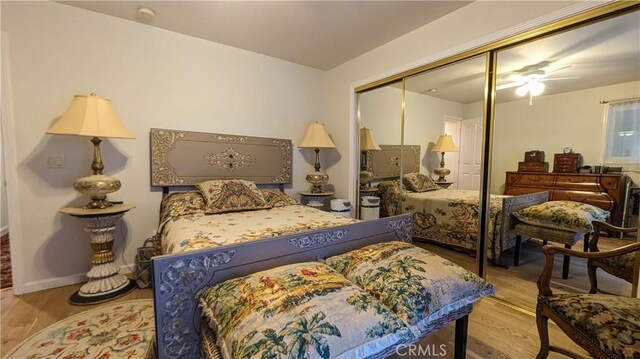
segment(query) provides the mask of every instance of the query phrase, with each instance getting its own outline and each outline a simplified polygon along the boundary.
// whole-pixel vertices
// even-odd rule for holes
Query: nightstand
[[[114,264],[115,256],[112,250],[114,239],[113,235],[121,218],[127,212],[136,207],[131,204],[115,204],[107,209],[87,209],[71,207],[63,208],[59,212],[81,219],[85,226],[85,231],[89,233],[91,246],[93,253],[91,261],[92,267],[87,274],[89,280],[76,292],[69,299],[69,303],[73,305],[87,305],[105,302],[122,296],[130,292],[137,287],[134,281],[119,273],[119,267]]]
[[[448,182],[450,181],[442,182],[438,182],[436,181],[435,183],[442,188],[446,189],[450,187],[453,183],[455,183],[454,181]]]
[[[304,192],[299,192],[301,198],[301,202],[306,205],[311,207],[325,211],[329,211],[329,207],[328,205],[329,201],[333,196],[335,192],[330,192],[326,191],[322,193],[314,193],[306,191]]]

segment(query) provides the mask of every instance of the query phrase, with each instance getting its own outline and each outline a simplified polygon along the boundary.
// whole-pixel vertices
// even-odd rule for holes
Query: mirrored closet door
[[[414,240],[422,246],[471,270],[475,270],[475,260],[479,235],[478,228],[479,178],[481,166],[483,113],[486,55],[476,57],[422,73],[405,79],[404,148],[411,150],[413,164],[403,167],[403,193],[401,206],[403,213],[412,213],[414,224]]]
[[[402,85],[401,81],[389,85],[358,94],[358,121],[359,135],[357,139],[359,144],[360,152],[357,205],[359,218],[363,220],[370,220],[399,214],[399,207],[396,199],[400,192],[394,189],[398,188],[402,162],[401,153]]]
[[[565,247],[580,251],[613,249],[635,241],[636,234],[619,237],[606,232],[599,233],[598,241],[594,244],[594,235],[583,235],[592,229],[590,223],[573,225],[562,221],[563,216],[574,216],[575,205],[584,204],[591,217],[610,215],[608,221],[617,226],[634,226],[628,220],[632,214],[629,189],[640,182],[638,173],[640,141],[640,105],[640,12],[631,13],[506,49],[498,52],[491,178],[491,195],[520,195],[544,192],[548,196],[536,210],[516,211],[518,223],[511,231],[511,248],[505,253],[499,266],[487,266],[487,279],[496,285],[498,297],[530,309],[535,309],[537,289],[536,284],[544,265],[543,244]],[[551,285],[554,291],[587,292],[591,289],[586,259],[572,258],[568,261],[556,255]],[[597,289],[628,296],[631,291],[631,282],[597,269]],[[621,117],[616,121],[610,113],[619,104],[626,106]],[[547,215],[555,211],[558,215],[550,219]]]

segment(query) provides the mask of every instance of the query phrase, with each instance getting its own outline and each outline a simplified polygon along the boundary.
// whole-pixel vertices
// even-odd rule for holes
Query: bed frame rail
[[[201,311],[198,307],[197,294],[206,287],[225,280],[292,263],[311,261],[347,252],[371,244],[397,240],[412,242],[412,220],[410,215],[402,215],[336,227],[232,245],[178,254],[157,256],[152,259],[155,321],[156,325],[156,352],[159,358],[201,358],[199,334]]]

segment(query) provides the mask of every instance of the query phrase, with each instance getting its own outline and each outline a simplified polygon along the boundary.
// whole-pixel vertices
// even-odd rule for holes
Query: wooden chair
[[[640,250],[640,243],[635,243],[613,250],[594,253],[586,253],[555,246],[543,246],[543,251],[545,255],[545,267],[537,283],[539,291],[536,310],[536,320],[541,344],[537,359],[546,359],[550,351],[557,352],[573,358],[583,358],[568,350],[550,345],[548,331],[548,319],[552,319],[563,331],[566,335],[583,348],[594,358],[635,358],[640,355],[640,299],[612,295],[598,294],[553,294],[549,284],[552,275],[555,253],[594,260],[599,260],[615,256],[625,255]]]
[[[635,261],[635,256],[632,252],[624,255],[599,259],[589,259],[587,265],[589,278],[591,285],[590,293],[598,293],[596,270],[600,268],[608,273],[631,283],[633,279],[633,272]],[[599,221],[593,221],[594,231],[593,237],[589,245],[590,252],[599,252],[598,243],[601,231],[605,230],[611,234],[628,233],[633,233],[638,231],[638,227],[630,228],[625,228],[617,227],[605,222]]]

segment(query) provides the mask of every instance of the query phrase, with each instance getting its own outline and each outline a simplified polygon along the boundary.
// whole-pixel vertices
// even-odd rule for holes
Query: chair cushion
[[[595,206],[583,203],[572,201],[550,201],[522,209],[514,213],[514,216],[524,223],[550,228],[568,231],[583,232],[589,232],[593,231],[592,220],[604,220],[609,217],[609,212]]]
[[[438,186],[435,181],[428,176],[424,174],[420,173],[412,173],[406,174],[403,178],[403,183],[406,188],[411,191],[416,192],[423,192],[435,190],[442,189],[442,187]]]
[[[591,341],[597,345],[612,358],[631,358],[640,353],[640,299],[612,295],[592,294],[559,294],[547,297],[541,297],[539,301],[554,312],[567,323],[582,333],[588,336]]]
[[[266,202],[262,194],[253,182],[244,180],[213,180],[197,184],[197,186],[202,193],[206,203],[205,214],[213,214],[249,210],[266,209],[271,208]]]
[[[206,319],[217,334],[217,341],[224,358],[381,358],[393,353],[397,345],[415,340],[411,332],[388,308],[327,265],[317,262],[307,262],[288,265],[217,283],[204,290],[200,297],[200,306]]]
[[[393,241],[369,246],[325,259],[326,263],[378,299],[395,313],[418,335],[428,332],[432,323],[446,317],[461,308],[474,302],[487,295],[495,294],[493,286],[474,274],[455,264],[430,252],[405,242]]]
[[[628,254],[610,257],[601,259],[600,262],[601,262],[620,271],[629,275],[622,279],[631,280],[633,277],[633,273],[635,261],[635,253],[628,253]]]

